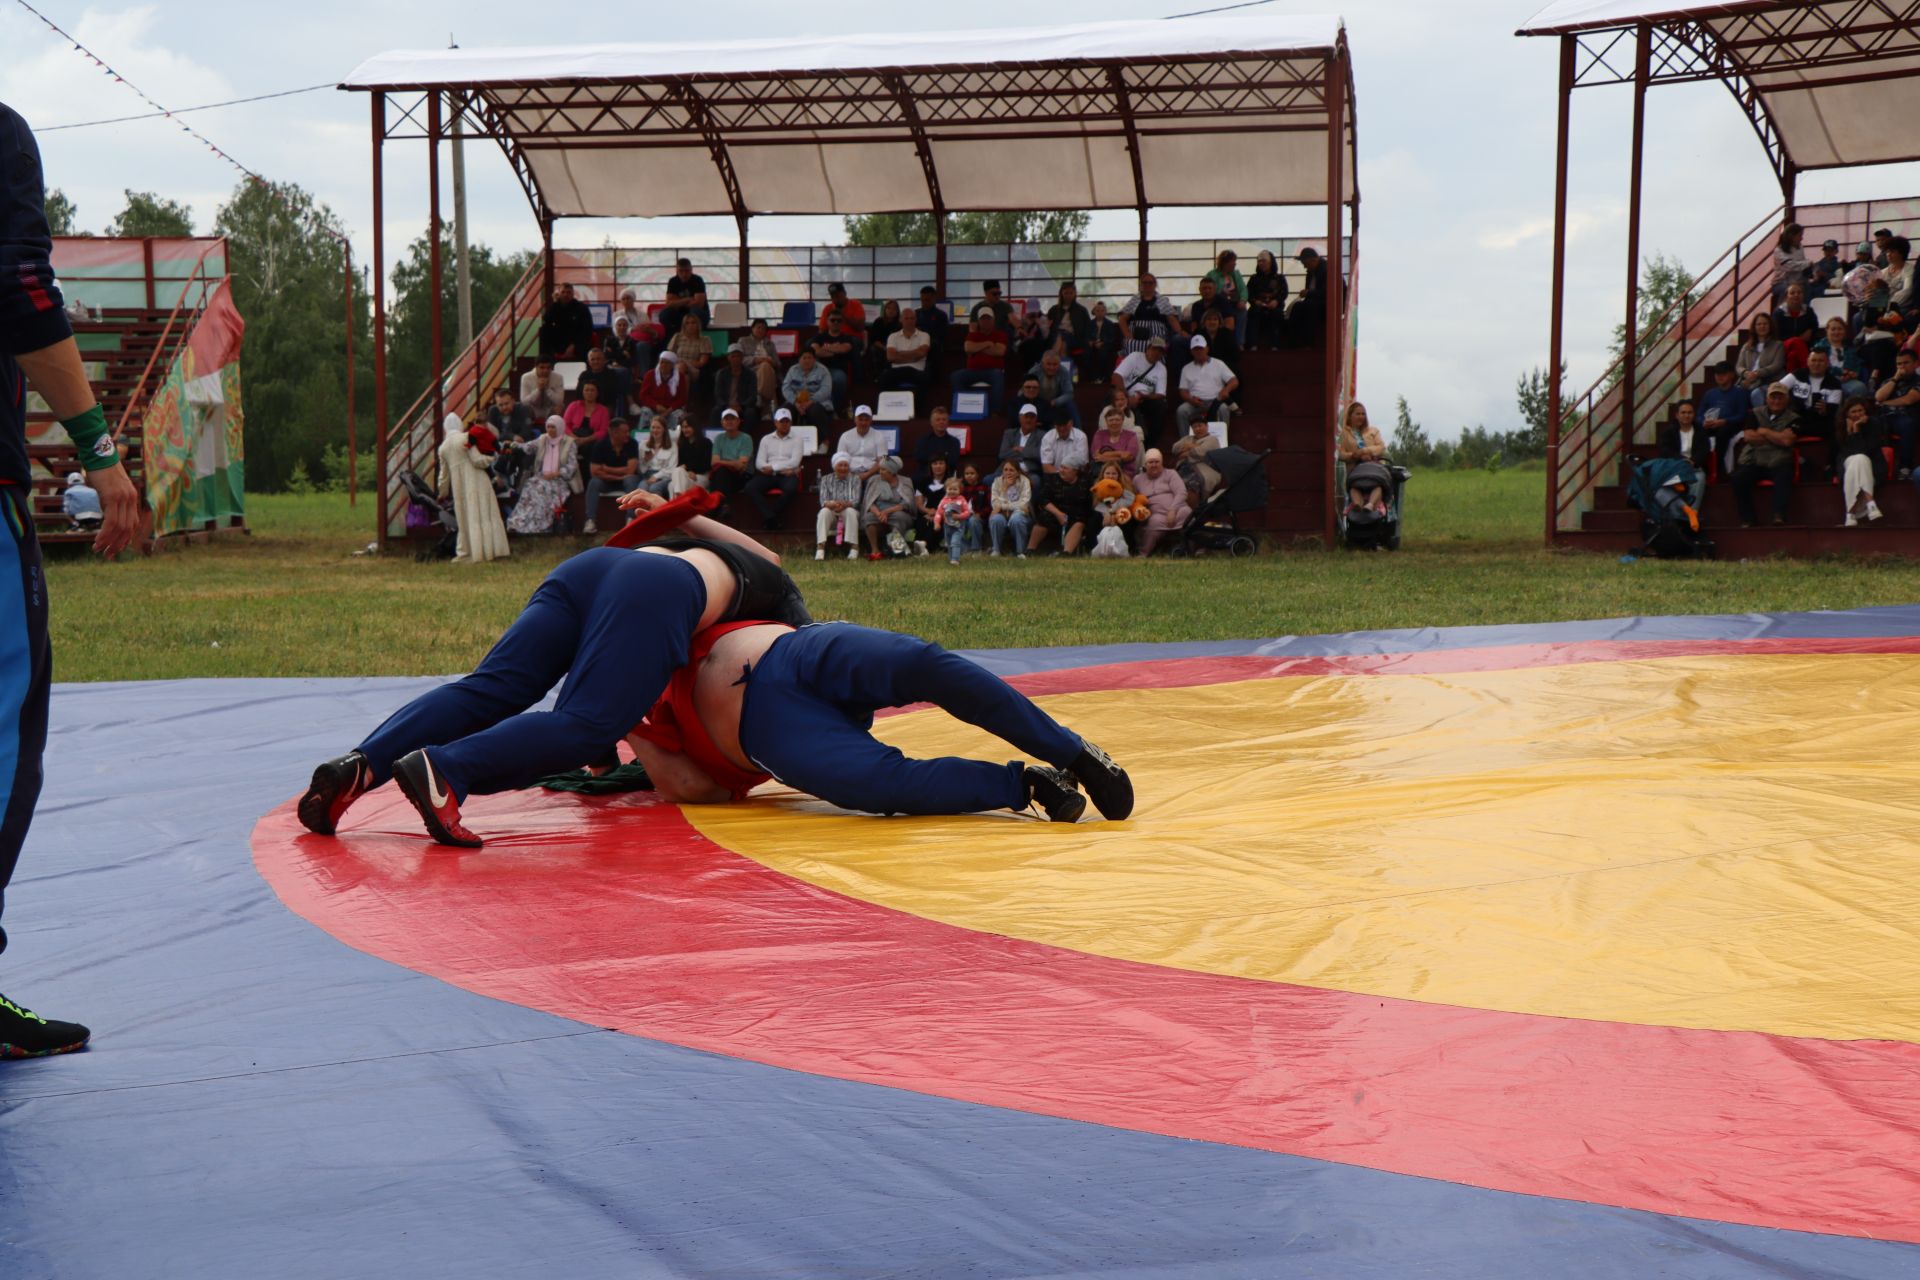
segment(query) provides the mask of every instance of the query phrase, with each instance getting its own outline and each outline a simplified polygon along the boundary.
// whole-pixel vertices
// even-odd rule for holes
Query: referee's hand
[[[131,544],[138,531],[139,519],[139,499],[137,491],[122,463],[87,474],[87,481],[100,495],[103,511],[102,526],[92,546],[96,552],[110,559],[116,556]]]

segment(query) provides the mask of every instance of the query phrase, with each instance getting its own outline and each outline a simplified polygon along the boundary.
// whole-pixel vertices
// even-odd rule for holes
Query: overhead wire
[[[332,81],[327,83],[205,104],[170,111],[162,110],[125,116],[53,125],[35,125],[35,134],[160,118],[169,118],[185,114],[297,95],[337,87]]]

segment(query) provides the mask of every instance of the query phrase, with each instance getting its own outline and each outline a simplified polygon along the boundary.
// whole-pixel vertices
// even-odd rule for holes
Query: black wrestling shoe
[[[351,804],[371,788],[371,767],[365,756],[356,751],[316,767],[308,790],[300,799],[297,810],[299,819],[308,830],[321,835],[335,835],[339,820]]]
[[[1070,823],[1078,821],[1086,809],[1086,798],[1075,789],[1073,780],[1067,773],[1047,767],[1030,765],[1025,768],[1022,776],[1029,788],[1029,804],[1038,803],[1052,822]]]
[[[68,1053],[83,1049],[91,1038],[89,1028],[78,1024],[49,1020],[0,996],[0,1060],[36,1058]]]
[[[394,763],[393,769],[395,782],[421,816],[428,832],[437,842],[455,847],[480,848],[484,842],[463,825],[457,801],[445,779],[433,765],[424,748],[410,753]]]
[[[1134,795],[1130,777],[1105,752],[1090,742],[1083,742],[1084,750],[1068,767],[1068,771],[1083,787],[1105,819],[1117,821],[1129,817],[1134,805]]]

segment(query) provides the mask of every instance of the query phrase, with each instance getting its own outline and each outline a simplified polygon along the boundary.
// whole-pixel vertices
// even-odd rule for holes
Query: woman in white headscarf
[[[521,447],[533,456],[508,525],[514,533],[539,534],[550,532],[558,514],[568,503],[578,472],[577,445],[566,432],[564,419],[555,414],[546,420],[543,434]]]
[[[442,494],[451,496],[458,528],[456,561],[476,563],[510,556],[506,529],[491,480],[491,463],[498,446],[491,429],[479,422],[469,430],[456,414],[447,414],[443,424],[443,442],[439,450]]]

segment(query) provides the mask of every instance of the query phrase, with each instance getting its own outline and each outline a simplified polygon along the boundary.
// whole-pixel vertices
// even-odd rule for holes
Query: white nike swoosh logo
[[[438,785],[436,773],[428,761],[427,766],[427,787],[431,806],[436,810],[445,806],[447,798]]]

